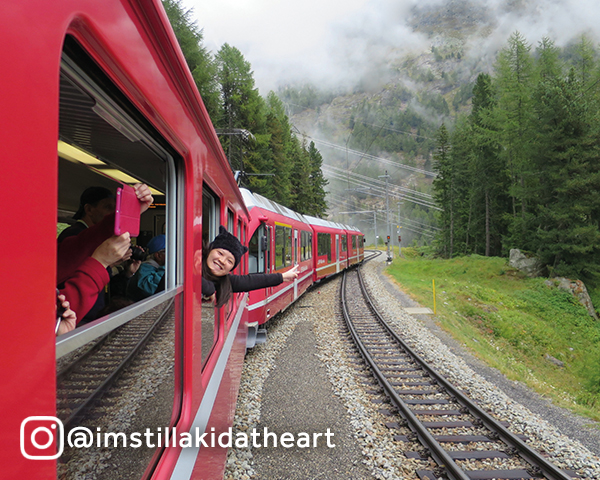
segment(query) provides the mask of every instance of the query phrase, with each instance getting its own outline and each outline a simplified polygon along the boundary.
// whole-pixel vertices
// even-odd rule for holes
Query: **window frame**
[[[56,360],[125,324],[145,312],[181,293],[183,289],[183,238],[177,234],[183,226],[184,186],[185,177],[183,168],[177,168],[175,158],[154,136],[160,133],[148,131],[141,122],[125,111],[113,97],[109,89],[101,86],[70,56],[63,52],[61,60],[61,72],[112,115],[118,123],[128,131],[134,133],[138,140],[165,162],[167,169],[165,184],[165,198],[167,206],[165,213],[167,244],[166,254],[165,291],[98,319],[58,337],[56,341]],[[117,86],[111,83],[116,92],[120,92]],[[165,139],[161,137],[162,142],[168,144]],[[132,105],[133,110],[139,111]],[[140,118],[144,117],[140,112]]]

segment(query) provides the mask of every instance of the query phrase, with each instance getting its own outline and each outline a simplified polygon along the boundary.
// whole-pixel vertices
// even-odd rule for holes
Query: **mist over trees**
[[[324,189],[327,184],[321,171],[322,159],[314,144],[299,140],[292,132],[292,127],[281,102],[273,92],[265,99],[261,97],[256,87],[251,66],[238,49],[225,43],[214,56],[204,48],[202,32],[192,18],[191,11],[186,11],[179,0],[163,0],[164,6],[184,55],[233,171],[239,176],[240,185],[250,189],[300,213],[322,217],[327,209]]]
[[[534,50],[517,31],[510,38],[497,57],[492,75],[480,74],[473,89],[471,113],[458,120],[450,134],[445,124],[439,129],[434,157],[434,168],[439,174],[432,187],[440,207],[439,226],[443,229],[437,240],[438,249],[446,256],[472,254],[506,256],[512,247],[532,252],[542,258],[552,275],[568,275],[589,279],[600,274],[600,142],[599,104],[600,96],[600,61],[591,41],[584,36],[569,48],[559,49],[549,38],[543,38]]]

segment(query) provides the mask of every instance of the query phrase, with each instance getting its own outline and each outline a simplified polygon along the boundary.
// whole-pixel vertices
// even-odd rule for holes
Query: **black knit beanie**
[[[232,270],[236,268],[240,261],[242,256],[248,251],[247,247],[242,245],[238,239],[233,235],[229,233],[225,227],[221,226],[219,228],[219,236],[218,234],[209,246],[209,251],[216,248],[220,248],[225,249],[232,253],[235,259],[235,263]]]

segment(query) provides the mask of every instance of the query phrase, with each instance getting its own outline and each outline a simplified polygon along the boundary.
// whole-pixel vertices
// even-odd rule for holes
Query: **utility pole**
[[[377,221],[376,219],[377,215],[377,211],[375,210],[373,211],[374,215],[374,226],[375,240],[374,238],[375,244],[375,249],[377,249],[378,245],[377,226]]]
[[[384,176],[378,176],[378,178],[386,178],[386,231],[387,259],[388,263],[392,261],[391,250],[390,252],[391,234],[390,230],[389,211],[389,204],[388,185],[388,181],[389,177],[387,169]]]
[[[398,222],[397,226],[398,226],[397,230],[398,240],[399,252],[399,256],[402,257],[401,246],[401,228],[400,211],[400,207],[403,203],[404,202],[399,202],[397,203],[398,211]]]

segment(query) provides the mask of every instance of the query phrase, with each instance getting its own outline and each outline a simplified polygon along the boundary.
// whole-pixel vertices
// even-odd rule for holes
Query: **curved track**
[[[358,350],[392,403],[424,448],[424,452],[406,452],[407,456],[418,458],[426,455],[433,457],[439,468],[434,471],[418,471],[419,478],[432,480],[442,477],[454,480],[520,479],[541,478],[552,480],[570,480],[575,472],[565,472],[551,463],[541,454],[528,446],[525,438],[515,435],[503,424],[484,411],[431,367],[399,337],[376,310],[362,281],[359,268],[344,273],[342,283],[342,308],[344,317]],[[398,436],[397,440],[407,440]]]
[[[98,399],[103,397],[127,366],[133,361],[163,323],[169,318],[173,308],[173,299],[165,304],[157,306],[102,338],[95,344],[83,352],[79,352],[69,364],[63,365],[57,375],[57,415],[63,422],[67,430],[77,422],[97,403]]]

